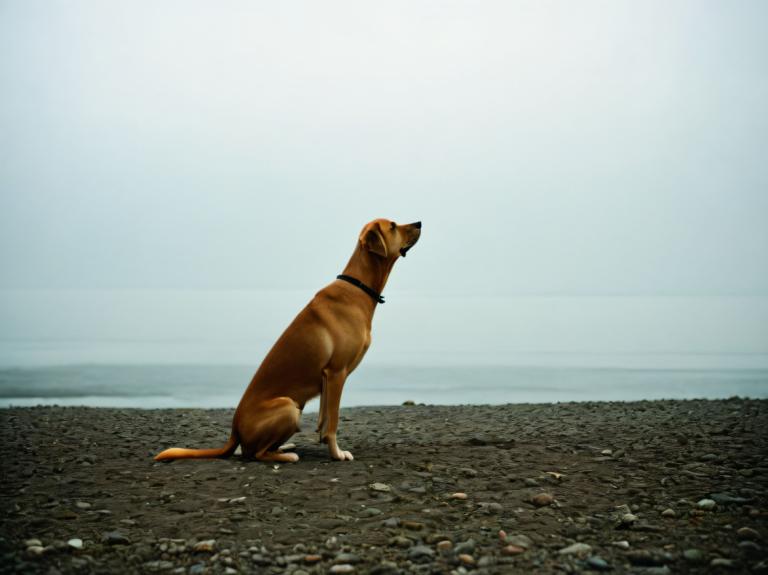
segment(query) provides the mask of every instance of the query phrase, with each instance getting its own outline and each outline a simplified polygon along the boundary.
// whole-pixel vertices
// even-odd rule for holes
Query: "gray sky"
[[[768,34],[768,3],[762,1],[440,2],[44,2],[1,0],[0,19],[0,288],[320,288],[343,268],[363,223],[375,217],[424,221],[422,242],[394,272],[389,288],[457,294],[768,294]]]

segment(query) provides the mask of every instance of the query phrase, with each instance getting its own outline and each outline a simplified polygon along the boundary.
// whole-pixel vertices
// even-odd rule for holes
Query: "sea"
[[[373,343],[362,365],[347,379],[341,405],[399,405],[406,401],[445,405],[749,397],[768,398],[768,297],[718,296],[476,296],[391,291],[374,316]],[[314,292],[298,290],[0,290],[0,407],[44,405],[155,408],[233,408],[268,349]],[[317,399],[307,405],[306,411],[317,411]]]

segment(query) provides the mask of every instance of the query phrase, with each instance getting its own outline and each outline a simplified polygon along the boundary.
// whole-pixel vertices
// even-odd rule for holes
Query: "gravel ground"
[[[481,406],[413,406],[343,409],[339,442],[356,456],[353,462],[331,462],[313,432],[316,415],[303,416],[304,431],[293,437],[300,462],[275,466],[241,459],[155,463],[150,456],[169,446],[216,447],[226,441],[232,410],[147,410],[46,407],[0,410],[3,487],[0,496],[0,573],[294,573],[542,573],[596,571],[619,573],[768,573],[768,400],[734,400]]]

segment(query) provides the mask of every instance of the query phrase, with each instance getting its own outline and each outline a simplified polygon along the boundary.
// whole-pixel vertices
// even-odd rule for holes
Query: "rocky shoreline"
[[[0,573],[174,573],[185,574],[286,573],[296,575],[320,573],[569,573],[595,571],[657,575],[680,573],[768,573],[768,400],[714,400],[551,404],[543,405],[366,407],[343,409],[339,441],[356,456],[353,462],[331,462],[313,432],[317,414],[304,415],[302,432],[293,437],[300,462],[276,466],[241,459],[155,463],[150,456],[169,446],[216,447],[226,440],[232,410],[147,410],[46,407],[1,409],[3,488],[0,495]]]

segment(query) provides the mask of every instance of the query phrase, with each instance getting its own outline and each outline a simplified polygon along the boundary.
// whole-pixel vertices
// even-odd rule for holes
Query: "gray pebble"
[[[102,543],[105,543],[109,545],[129,545],[131,542],[126,536],[121,533],[117,531],[110,531],[112,532],[107,532],[102,535]]]
[[[736,567],[736,563],[733,560],[724,558],[715,558],[710,562],[710,566],[715,567],[727,568],[728,569]]]
[[[601,571],[607,571],[613,569],[605,560],[598,556],[590,556],[587,560],[588,567],[594,570]]]
[[[644,550],[634,550],[626,552],[626,557],[632,565],[639,566],[660,566],[669,562],[673,559],[669,554]]]
[[[411,561],[418,562],[428,562],[434,557],[435,553],[431,547],[423,545],[418,545],[410,548],[408,553],[408,557]]]
[[[329,571],[330,573],[335,574],[353,573],[355,570],[354,566],[347,564],[338,564],[332,566]]]
[[[358,563],[361,561],[360,557],[352,553],[342,552],[337,554],[334,560],[335,563],[347,563],[351,564]]]
[[[380,564],[372,568],[369,575],[396,575],[400,573],[400,572],[396,563],[389,561],[382,561]]]
[[[736,534],[739,540],[746,540],[759,541],[761,538],[760,534],[755,530],[749,527],[743,527],[738,529]]]
[[[171,561],[154,560],[143,564],[144,569],[150,572],[159,572],[168,570],[173,569],[174,565]]]
[[[33,539],[28,539],[24,541],[24,546],[27,547],[38,546],[42,547],[44,545],[43,544],[40,539],[35,538],[31,538]]]
[[[723,492],[718,493],[713,493],[710,495],[710,499],[721,505],[727,505],[731,504],[736,505],[742,505],[749,502],[750,500],[743,497],[735,496],[731,494]]]
[[[704,561],[704,555],[702,551],[698,549],[692,548],[691,549],[687,549],[683,551],[683,556],[685,560],[694,563],[699,563]]]
[[[507,535],[505,539],[505,543],[528,549],[532,547],[532,543],[531,539],[527,536],[523,534],[514,534],[510,535]]]
[[[413,545],[413,541],[406,537],[398,535],[389,540],[389,544],[396,547],[405,548],[411,547]]]
[[[591,550],[591,546],[587,544],[577,542],[564,548],[560,549],[558,553],[562,555],[582,555],[587,553]]]
[[[474,539],[471,538],[463,542],[458,543],[455,547],[455,552],[458,556],[458,554],[468,554],[470,555],[474,553],[476,543]]]
[[[763,553],[762,547],[755,542],[749,540],[745,540],[739,542],[738,546],[741,551],[747,555],[754,558],[760,557]]]

